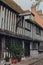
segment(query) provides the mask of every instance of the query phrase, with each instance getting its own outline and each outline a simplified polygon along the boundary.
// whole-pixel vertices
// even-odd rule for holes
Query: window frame
[[[36,26],[36,33],[37,35],[41,35],[41,29],[40,28]],[[38,31],[38,32],[37,33],[37,31]]]
[[[32,44],[32,50],[37,50],[37,45],[34,41]]]
[[[28,28],[26,25],[25,30],[30,31],[31,31],[31,24],[30,22],[26,21],[26,23],[30,25]]]

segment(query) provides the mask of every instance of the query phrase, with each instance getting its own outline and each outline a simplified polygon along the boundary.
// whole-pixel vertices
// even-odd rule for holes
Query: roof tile
[[[43,20],[35,10],[32,10],[32,12],[35,16],[35,22],[39,25],[41,25],[39,26],[43,28]]]

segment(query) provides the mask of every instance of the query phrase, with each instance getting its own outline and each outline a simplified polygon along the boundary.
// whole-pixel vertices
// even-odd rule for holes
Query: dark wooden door
[[[0,59],[1,57],[1,52],[2,48],[1,39],[0,40]]]
[[[25,56],[29,56],[30,54],[30,43],[26,41],[25,42]]]

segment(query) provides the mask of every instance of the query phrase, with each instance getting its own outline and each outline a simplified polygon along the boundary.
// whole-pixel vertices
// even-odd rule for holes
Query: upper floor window
[[[30,23],[26,21],[25,25],[25,29],[29,31],[31,30],[31,23]]]
[[[39,27],[36,27],[36,34],[39,34],[40,36],[41,32],[41,31]]]

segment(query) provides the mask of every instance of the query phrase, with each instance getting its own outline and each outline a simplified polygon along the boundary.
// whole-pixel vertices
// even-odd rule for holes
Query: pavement
[[[43,61],[43,53],[41,54],[37,55],[39,56],[31,57],[33,56],[25,58],[21,60],[22,61],[15,64],[10,64],[13,65],[34,65],[36,63],[41,61],[42,59]],[[0,65],[4,65],[5,61],[4,63],[4,60],[0,62]]]

